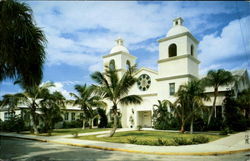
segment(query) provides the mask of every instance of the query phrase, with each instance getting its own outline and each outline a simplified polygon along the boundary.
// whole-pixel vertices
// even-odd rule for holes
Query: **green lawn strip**
[[[189,139],[191,139],[195,136],[205,136],[209,138],[209,141],[213,141],[221,138],[226,136],[219,135],[203,134],[185,134],[170,132],[151,131],[130,131],[128,132],[118,132],[112,137],[95,137],[99,135],[83,136],[77,137],[77,139],[88,140],[92,140],[109,142],[120,143],[129,143],[128,139],[136,137],[137,140],[140,141],[154,141],[158,139],[158,138],[162,138],[167,140],[171,140],[176,137],[181,137]]]
[[[74,133],[78,132],[78,134],[83,133],[99,132],[102,131],[108,131],[111,129],[107,128],[100,128],[86,129],[76,128],[72,128],[70,129],[54,129],[52,133],[52,136],[57,136],[68,135],[72,135]],[[48,136],[48,134],[46,133],[40,133],[39,136]],[[26,131],[25,132],[21,132],[21,134],[29,134],[34,135],[30,133],[31,132]]]

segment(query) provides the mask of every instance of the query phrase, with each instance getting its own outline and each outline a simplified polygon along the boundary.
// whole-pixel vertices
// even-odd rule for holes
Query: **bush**
[[[205,136],[196,136],[192,138],[192,144],[197,144],[208,143],[209,142],[209,138]]]
[[[142,127],[141,125],[138,125],[137,128],[138,131],[141,131]]]
[[[181,137],[177,137],[173,138],[174,142],[178,145],[189,145],[193,143],[189,140],[185,138]]]
[[[12,117],[9,120],[3,121],[0,122],[0,128],[1,126],[0,130],[2,131],[11,132],[18,132],[22,131],[27,130],[27,127],[25,127],[25,124],[23,119],[19,116],[16,115]]]
[[[160,138],[157,139],[157,145],[162,145],[160,146],[165,145],[166,145],[166,142],[168,142],[164,139],[160,137]]]
[[[128,142],[132,144],[135,144],[137,142],[137,138],[135,137],[130,137],[129,139],[128,137]]]
[[[227,135],[233,132],[231,131],[233,130],[231,130],[227,127],[223,129],[220,133],[220,135]]]
[[[81,128],[82,126],[82,121],[79,119],[76,120],[68,122],[64,121],[62,127],[65,128]],[[87,125],[88,125],[88,123],[84,124]]]
[[[105,110],[101,108],[97,108],[97,111],[100,117],[100,123],[98,124],[98,128],[106,128],[108,123],[108,120],[106,115],[106,111]]]

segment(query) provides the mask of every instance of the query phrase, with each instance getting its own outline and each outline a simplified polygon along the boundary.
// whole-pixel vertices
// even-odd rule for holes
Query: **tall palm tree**
[[[181,85],[179,90],[177,93],[178,98],[177,101],[181,107],[179,108],[183,107],[184,112],[186,116],[186,120],[190,119],[190,133],[193,133],[193,126],[194,118],[196,113],[201,111],[203,106],[203,100],[209,100],[209,98],[204,92],[204,86],[203,86],[201,81],[199,80],[193,80],[182,86]],[[182,128],[184,128],[184,125],[182,125]],[[184,130],[185,129],[180,130],[183,132]]]
[[[0,3],[0,67],[0,82],[7,78],[23,81],[25,87],[39,85],[42,79],[43,74],[42,70],[45,57],[45,53],[44,49],[46,41],[45,37],[41,29],[37,27],[33,19],[32,15],[32,11],[30,7],[24,3],[21,3],[14,0],[2,0]]]
[[[92,124],[94,117],[94,112],[92,108],[95,107],[105,107],[106,105],[106,103],[100,99],[102,99],[103,98],[95,94],[95,88],[92,86],[87,86],[86,84],[84,85],[75,85],[75,89],[79,95],[72,93],[69,94],[75,98],[74,102],[73,100],[73,105],[79,105],[82,110],[83,110],[84,114],[82,120],[83,118],[83,124],[82,129],[85,129],[85,124],[86,120],[89,120],[89,127],[92,128]]]
[[[128,95],[129,92],[133,85],[136,83],[137,79],[133,75],[136,70],[136,66],[129,67],[129,68],[119,79],[118,72],[115,68],[111,66],[106,68],[104,73],[98,71],[92,74],[91,76],[94,81],[100,85],[95,85],[96,88],[103,97],[108,100],[112,103],[111,112],[114,118],[113,128],[112,129],[109,136],[111,137],[114,135],[117,128],[118,122],[118,114],[119,116],[118,110],[118,106],[119,104],[124,105],[135,104],[139,104],[142,102],[142,98],[140,96],[136,95]]]
[[[51,93],[48,91],[47,90],[45,94],[44,92],[44,97],[42,101],[41,102],[41,109],[40,109],[42,113],[41,116],[41,118],[43,121],[47,130],[49,136],[50,136],[54,127],[55,123],[62,120],[61,111],[62,108],[65,108],[65,104],[66,100],[65,98],[60,92],[56,91],[52,93]]]
[[[219,86],[223,86],[227,85],[233,81],[234,79],[233,75],[228,71],[223,70],[225,69],[220,69],[216,70],[210,70],[207,74],[207,75],[203,80],[206,86],[211,87],[215,88],[214,89],[213,95],[214,97],[212,108],[210,111],[210,113],[208,119],[208,124],[209,126],[212,117],[214,113],[216,106],[216,101],[218,94],[218,90]],[[215,116],[216,118],[216,113]]]

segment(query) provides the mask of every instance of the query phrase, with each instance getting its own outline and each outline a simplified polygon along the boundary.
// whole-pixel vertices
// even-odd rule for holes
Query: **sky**
[[[208,70],[222,68],[228,70],[247,69],[250,75],[250,2],[244,1],[210,1],[190,1],[102,1],[20,1],[28,4],[33,11],[33,16],[37,26],[43,30],[47,39],[46,52],[46,60],[43,70],[43,82],[52,81],[55,85],[52,90],[62,92],[66,98],[70,98],[69,92],[74,92],[74,85],[79,84],[93,84],[90,74],[96,71],[102,71],[102,56],[107,55],[115,44],[115,40],[119,37],[123,38],[126,46],[132,55],[137,56],[137,62],[139,67],[146,67],[157,70],[157,62],[159,53],[157,40],[166,37],[167,32],[172,26],[172,20],[181,16],[184,20],[184,24],[198,41],[200,41],[198,49],[198,58],[201,62],[199,68],[200,75],[206,74]],[[14,80],[5,80],[0,83],[0,97],[5,94],[22,92],[22,89],[17,85],[13,85]]]

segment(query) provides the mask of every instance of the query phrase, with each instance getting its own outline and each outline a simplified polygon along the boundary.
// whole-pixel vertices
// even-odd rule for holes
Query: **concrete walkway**
[[[27,135],[12,133],[0,133],[1,136],[5,136],[12,137],[27,139],[42,141],[47,142],[63,144],[91,148],[95,148],[105,150],[109,150],[129,152],[138,153],[154,154],[171,155],[210,155],[227,154],[246,151],[250,151],[250,144],[245,144],[245,136],[247,133],[250,137],[250,131],[246,131],[231,135],[225,138],[220,139],[216,141],[211,142],[204,144],[195,145],[173,146],[157,146],[139,145],[129,144],[113,143],[97,141],[83,140],[76,139],[72,138],[67,138],[68,136],[62,136],[58,137],[58,136],[51,137],[41,136]],[[86,135],[90,135],[103,134],[107,133],[109,131],[103,131],[101,132],[96,132],[80,134],[80,136]],[[120,129],[116,132],[126,131],[130,131],[132,129]]]

